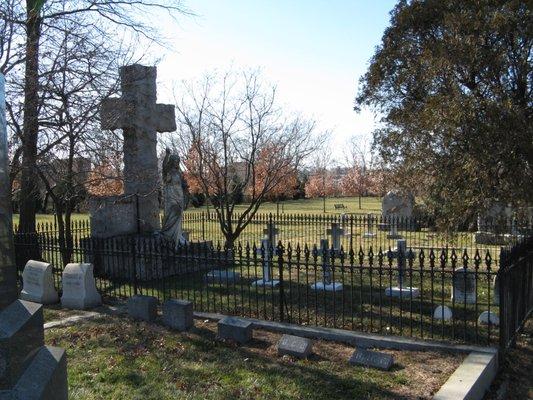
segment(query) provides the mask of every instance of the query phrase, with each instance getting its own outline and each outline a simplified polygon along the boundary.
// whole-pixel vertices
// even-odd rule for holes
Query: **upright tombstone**
[[[332,241],[332,245],[335,252],[339,252],[341,248],[341,240],[345,233],[344,229],[337,223],[331,223],[331,228],[326,230],[326,234],[330,236]]]
[[[24,300],[45,304],[52,304],[57,303],[59,299],[57,291],[55,289],[53,277],[53,266],[49,263],[32,260],[29,260],[26,264],[23,273],[23,289],[21,293],[20,298]]]
[[[0,190],[0,398],[4,399],[61,400],[66,400],[68,396],[68,388],[66,368],[66,354],[64,350],[54,347],[44,346],[43,314],[42,305],[17,299],[16,269],[14,259],[11,201],[10,190]],[[5,98],[4,77],[0,73],[0,186],[5,189],[9,187],[9,179],[7,153],[7,133],[5,115]]]
[[[264,286],[277,287],[279,284],[279,280],[272,279],[273,275],[273,254],[274,248],[271,243],[269,239],[263,239],[261,243],[261,248],[256,251],[261,255],[262,261],[262,278],[252,283],[253,286]]]
[[[96,288],[92,264],[82,263],[70,263],[64,268],[62,276],[62,283],[63,293],[61,299],[61,303],[63,308],[79,309],[83,310],[97,306],[101,304],[101,297]]]
[[[452,279],[452,294],[451,298],[457,303],[463,303],[472,304],[476,303],[477,295],[476,285],[476,281],[475,276],[473,272],[465,268],[460,268],[454,271]]]
[[[94,236],[106,237],[134,233],[152,233],[160,228],[158,192],[159,180],[157,149],[157,132],[170,132],[176,130],[174,105],[157,104],[156,83],[156,67],[149,67],[136,64],[120,68],[122,97],[106,99],[102,103],[100,112],[102,129],[123,129],[124,179],[124,196],[109,198],[94,199],[91,214],[91,228]]]
[[[383,220],[389,229],[389,232],[386,238],[393,239],[401,238],[398,232],[398,228],[410,228],[410,224],[406,224],[407,220],[412,217],[415,202],[413,194],[404,194],[397,190],[393,190],[388,192],[382,199],[382,214]]]
[[[404,194],[397,190],[393,190],[388,192],[382,199],[382,218],[387,219],[392,217],[399,218],[408,218],[412,217],[413,213],[414,205],[414,197],[410,194]]]

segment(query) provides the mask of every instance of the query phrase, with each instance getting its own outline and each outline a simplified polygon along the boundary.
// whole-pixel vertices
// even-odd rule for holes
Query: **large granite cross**
[[[141,232],[152,232],[159,229],[160,224],[158,195],[159,181],[157,150],[157,132],[170,132],[176,130],[174,105],[157,104],[156,83],[156,67],[148,67],[135,64],[120,68],[122,97],[105,99],[102,103],[100,112],[102,129],[122,129],[124,140],[123,148],[124,166],[124,189],[125,195],[138,195],[138,215]]]

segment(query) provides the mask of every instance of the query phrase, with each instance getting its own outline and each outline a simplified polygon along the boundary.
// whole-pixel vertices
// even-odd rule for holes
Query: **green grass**
[[[167,399],[213,400],[236,399],[376,399],[427,398],[447,377],[460,361],[459,357],[446,355],[436,356],[423,370],[418,367],[427,357],[427,353],[395,353],[396,365],[391,372],[348,366],[347,359],[352,350],[345,346],[326,343],[315,343],[315,355],[309,360],[296,360],[278,357],[274,348],[279,336],[255,330],[253,342],[239,347],[216,340],[216,326],[212,323],[196,322],[196,327],[190,332],[180,334],[159,326],[133,322],[128,319],[115,316],[104,319],[79,323],[74,326],[50,329],[46,334],[47,344],[63,347],[67,350],[70,397],[78,400]],[[426,379],[431,378],[431,392],[414,377],[413,371],[418,369]]]

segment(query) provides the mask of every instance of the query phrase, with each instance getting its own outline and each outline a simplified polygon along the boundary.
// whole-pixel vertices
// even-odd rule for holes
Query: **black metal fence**
[[[370,217],[291,217],[257,216],[243,237],[251,239],[239,242],[231,249],[225,249],[222,240],[211,226],[213,214],[186,215],[184,226],[190,233],[190,244],[176,249],[161,237],[136,235],[102,239],[91,238],[88,221],[74,222],[71,241],[60,241],[54,225],[41,225],[36,234],[15,234],[15,244],[20,274],[38,242],[39,257],[53,264],[56,287],[61,291],[61,274],[66,261],[94,263],[97,287],[105,297],[126,298],[136,294],[154,295],[159,299],[179,298],[192,300],[197,311],[222,313],[271,320],[356,330],[376,333],[438,339],[466,343],[510,345],[533,306],[533,244],[531,240],[514,245],[523,235],[503,236],[510,244],[502,253],[502,267],[498,265],[501,246],[477,244],[466,236],[454,241],[412,220],[386,220]],[[328,229],[343,229],[343,235],[328,233]],[[270,241],[263,239],[270,234]]]
[[[514,345],[517,335],[533,311],[533,238],[530,238],[511,248],[502,249],[502,256],[501,266],[498,272],[498,288],[500,300],[500,347],[505,348]]]
[[[492,325],[483,325],[477,321],[482,310],[498,314],[498,305],[494,303],[493,279],[496,274],[490,254],[470,253],[453,249],[406,250],[405,254],[401,251],[377,249],[350,251],[279,245],[274,248],[238,244],[233,250],[189,245],[175,250],[164,241],[156,238],[123,237],[110,239],[83,239],[75,242],[72,261],[94,263],[97,287],[104,296],[123,298],[136,294],[149,294],[161,299],[179,298],[192,300],[196,311],[215,312],[272,320],[350,329],[379,333],[489,344],[498,340],[498,329]],[[41,234],[38,238],[43,259],[53,263],[57,287],[61,286],[61,250],[58,243]],[[24,252],[24,240],[19,234],[16,251]]]

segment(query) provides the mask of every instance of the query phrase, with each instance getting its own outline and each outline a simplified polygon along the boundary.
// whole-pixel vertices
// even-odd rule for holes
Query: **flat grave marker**
[[[386,371],[390,369],[394,362],[393,356],[388,354],[375,351],[372,351],[360,348],[357,348],[349,359],[349,363],[352,365],[357,365],[374,368]]]
[[[309,339],[296,336],[292,335],[284,334],[279,341],[277,346],[278,354],[279,356],[287,355],[292,356],[298,358],[307,358],[311,354],[313,342]]]

